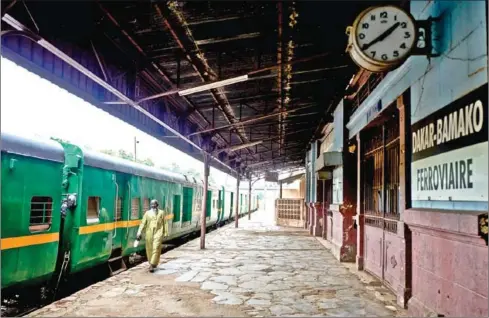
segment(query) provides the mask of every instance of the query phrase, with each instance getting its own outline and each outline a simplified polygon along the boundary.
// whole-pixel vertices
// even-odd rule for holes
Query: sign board
[[[412,150],[411,187],[413,200],[474,201],[488,201],[488,115],[488,84],[484,85],[430,115],[412,126]]]
[[[338,152],[327,152],[323,153],[324,162],[324,166],[338,166],[342,165],[342,152],[336,151]]]
[[[266,172],[265,175],[265,181],[270,182],[278,182],[279,180],[279,176],[278,172]]]
[[[331,171],[318,171],[317,174],[317,179],[320,180],[331,180],[333,177],[333,175]]]

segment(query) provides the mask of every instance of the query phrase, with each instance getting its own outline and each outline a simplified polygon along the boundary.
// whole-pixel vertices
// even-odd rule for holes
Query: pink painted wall
[[[477,234],[477,212],[472,213],[466,212],[461,213],[453,212],[408,210],[404,216],[412,232],[412,297],[409,302],[408,309],[411,315],[420,315],[427,311],[431,311],[447,316],[470,317],[488,317],[488,249],[484,241]]]

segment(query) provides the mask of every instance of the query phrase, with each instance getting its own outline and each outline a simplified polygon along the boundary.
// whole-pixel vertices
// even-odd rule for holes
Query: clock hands
[[[363,45],[362,50],[366,50],[373,45],[383,40],[393,32],[400,24],[400,22],[397,22],[375,39],[370,42],[371,43],[365,44]]]

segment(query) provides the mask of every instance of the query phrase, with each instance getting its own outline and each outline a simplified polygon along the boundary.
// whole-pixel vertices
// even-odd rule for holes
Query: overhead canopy
[[[286,184],[289,184],[294,182],[304,177],[305,175],[305,169],[300,169],[289,173],[285,173],[279,176],[279,182]]]
[[[36,2],[2,1],[2,13],[12,17],[57,47],[140,105],[153,115],[208,151],[222,150],[216,157],[223,163],[236,170],[269,171],[303,165],[308,142],[319,135],[324,124],[330,121],[333,108],[343,96],[345,88],[358,69],[345,52],[347,41],[345,30],[362,10],[371,5],[393,2],[349,1],[303,1],[287,2],[265,1],[256,2],[244,1],[171,1],[165,2],[147,1],[75,1],[42,1]],[[118,98],[88,83],[85,75],[76,72],[46,54],[36,55],[36,44],[20,41],[18,35],[3,40],[3,44],[14,52],[72,85],[67,88],[76,94],[91,94],[97,105],[170,144],[199,158],[200,153],[178,138],[167,138],[173,135],[168,129],[156,128],[149,130],[150,123]],[[225,80],[224,86],[211,89],[188,89]],[[12,25],[2,22],[2,29],[12,29]],[[25,54],[27,44],[31,53]]]

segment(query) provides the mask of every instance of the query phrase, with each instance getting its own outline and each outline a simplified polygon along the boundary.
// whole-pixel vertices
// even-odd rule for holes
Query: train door
[[[212,206],[213,197],[212,196],[212,191],[210,190],[207,191],[206,204],[206,210],[205,215],[206,213],[206,218],[209,218],[211,216]]]
[[[112,239],[114,227],[114,216],[116,185],[116,178],[115,173],[95,168],[88,166],[84,166],[82,193],[79,203],[81,207],[78,243],[72,259],[77,260],[76,269],[79,270],[91,267],[108,259],[112,250]]]
[[[219,190],[218,195],[218,222],[222,221],[224,218],[224,208],[225,194],[224,190]]]
[[[232,192],[230,192],[230,204],[229,219],[231,219],[233,215],[234,199],[234,193]]]
[[[114,219],[114,227],[112,235],[112,250],[122,249],[123,244],[126,244],[124,235],[125,229],[123,216],[126,209],[127,205],[125,205],[127,194],[127,187],[124,185],[127,183],[127,179],[124,174],[116,173],[114,184],[115,182]]]
[[[193,193],[193,188],[187,187],[183,187],[183,196],[182,221],[182,225],[183,225],[188,222],[191,222],[192,218],[192,213]]]
[[[143,199],[141,196],[141,186],[140,177],[131,176],[127,178],[126,189],[127,187],[127,197],[125,207],[127,207],[127,211],[124,211],[123,217],[127,218],[127,222],[125,222],[125,233],[124,238],[126,242],[124,254],[129,253],[134,253],[143,248],[144,244],[144,235],[138,247],[134,248],[133,244],[136,239],[137,232],[143,215],[142,208],[142,203]]]
[[[174,195],[173,198],[172,212],[173,214],[173,223],[175,223],[180,222],[181,218],[181,196],[179,195]]]

